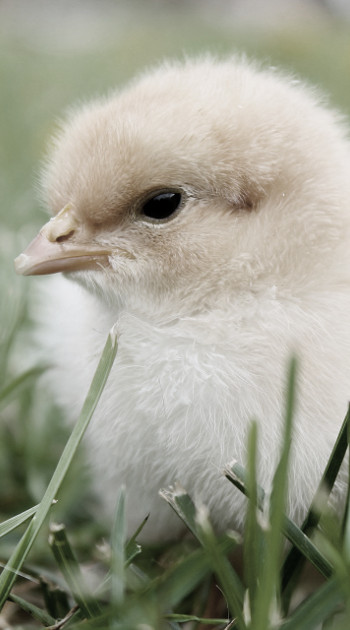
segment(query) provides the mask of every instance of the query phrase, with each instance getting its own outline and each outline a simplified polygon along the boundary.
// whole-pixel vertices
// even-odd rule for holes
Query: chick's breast
[[[337,114],[321,105],[306,87],[276,73],[233,58],[223,62],[207,59],[162,65],[112,97],[83,107],[64,122],[43,177],[43,187],[53,218],[16,262],[18,271],[25,274],[66,273],[41,283],[40,334],[56,364],[50,387],[71,418],[76,418],[109,329],[117,321],[119,348],[112,372],[87,434],[89,460],[104,512],[112,515],[118,487],[124,482],[129,493],[128,520],[131,532],[149,511],[152,515],[143,535],[157,540],[178,535],[182,526],[158,495],[159,489],[176,481],[208,505],[217,528],[243,525],[243,498],[228,485],[222,474],[223,466],[234,458],[245,464],[247,434],[252,418],[259,420],[259,482],[268,489],[280,448],[288,359],[296,353],[299,363],[288,507],[291,517],[302,518],[322,473],[346,409],[350,386],[350,335],[346,318],[350,303],[349,264],[349,145]],[[341,498],[343,487],[339,481],[335,501]]]

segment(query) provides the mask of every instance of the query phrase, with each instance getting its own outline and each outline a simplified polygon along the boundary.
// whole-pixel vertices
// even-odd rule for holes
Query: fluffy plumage
[[[162,65],[128,85],[125,90],[72,112],[58,136],[42,180],[48,206],[54,217],[16,263],[20,274],[66,272],[45,284],[38,316],[42,323],[41,336],[57,366],[51,377],[51,388],[71,419],[76,418],[109,329],[117,321],[119,333],[119,350],[112,374],[87,434],[89,458],[97,476],[97,490],[105,513],[112,514],[118,486],[125,482],[129,494],[128,519],[131,531],[151,511],[144,536],[155,540],[178,535],[182,525],[158,496],[158,490],[178,480],[191,494],[208,504],[216,527],[241,526],[243,498],[222,477],[222,467],[233,458],[245,463],[247,430],[252,417],[259,420],[259,482],[268,488],[279,451],[287,361],[293,352],[299,357],[298,397],[290,478],[289,513],[300,520],[316,487],[344,416],[350,392],[350,282],[349,143],[338,115],[323,105],[310,89],[272,70],[263,70],[238,58],[220,62],[207,59]]]

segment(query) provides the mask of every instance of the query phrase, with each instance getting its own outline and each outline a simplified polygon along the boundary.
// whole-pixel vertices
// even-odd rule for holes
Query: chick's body
[[[350,304],[350,212],[349,144],[335,113],[322,106],[309,90],[273,71],[265,71],[237,59],[221,62],[207,60],[165,65],[139,79],[121,93],[85,107],[71,116],[57,139],[42,183],[54,218],[42,231],[41,240],[59,252],[50,264],[36,267],[37,251],[28,250],[18,265],[21,273],[69,272],[44,282],[38,317],[42,321],[41,336],[57,366],[51,377],[51,387],[70,418],[76,418],[110,327],[117,321],[120,348],[107,385],[87,433],[88,457],[94,473],[98,495],[106,512],[112,514],[118,489],[123,482],[128,490],[128,522],[131,533],[148,512],[152,513],[144,535],[155,540],[177,536],[182,526],[157,492],[177,480],[194,496],[208,504],[214,524],[220,528],[243,524],[243,498],[222,477],[223,466],[234,458],[245,464],[248,426],[254,417],[259,423],[259,482],[268,489],[279,452],[288,360],[293,352],[300,360],[288,507],[290,515],[300,520],[317,485],[345,413],[350,391],[350,333],[347,320]],[[91,250],[97,255],[83,263]]]

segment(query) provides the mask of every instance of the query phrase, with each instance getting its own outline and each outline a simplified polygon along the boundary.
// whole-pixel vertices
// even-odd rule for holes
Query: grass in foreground
[[[76,557],[82,555],[81,544],[70,544],[71,532],[64,524],[47,523],[50,512],[104,387],[117,350],[117,340],[111,331],[81,413],[39,504],[0,524],[0,540],[12,539],[11,552],[0,576],[0,605],[6,617],[10,600],[15,614],[8,627],[21,628],[141,630],[222,628],[244,630],[268,630],[281,627],[285,630],[347,629],[350,610],[350,518],[348,508],[340,518],[327,505],[326,497],[331,491],[348,447],[348,415],[344,422],[319,488],[301,529],[284,515],[294,396],[295,363],[291,363],[284,427],[284,442],[269,501],[256,481],[256,465],[258,453],[258,432],[256,423],[250,428],[247,468],[236,462],[227,465],[225,473],[228,480],[249,497],[243,539],[232,530],[219,537],[214,534],[206,508],[194,505],[186,490],[179,488],[163,490],[163,497],[186,525],[192,536],[175,544],[157,549],[140,546],[137,541],[139,531],[127,541],[125,523],[125,491],[121,489],[116,509],[114,527],[96,562],[97,537],[90,536],[90,548],[81,564]],[[292,606],[302,569],[306,561],[321,578],[313,593],[296,606]],[[6,385],[0,394],[0,402],[4,407],[15,390],[36,376],[31,370]],[[243,557],[243,571],[237,572],[231,558],[239,548]],[[39,566],[34,566],[27,556],[37,545],[40,549]],[[14,530],[28,523],[21,538],[15,542]],[[291,543],[286,554],[283,538]],[[88,563],[93,565],[93,571],[85,571]]]

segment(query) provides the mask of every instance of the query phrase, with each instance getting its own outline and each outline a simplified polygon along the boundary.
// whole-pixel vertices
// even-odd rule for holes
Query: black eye
[[[143,205],[142,210],[143,215],[152,219],[157,220],[162,220],[167,218],[174,214],[181,202],[181,194],[176,192],[164,192],[156,195],[150,199]]]

